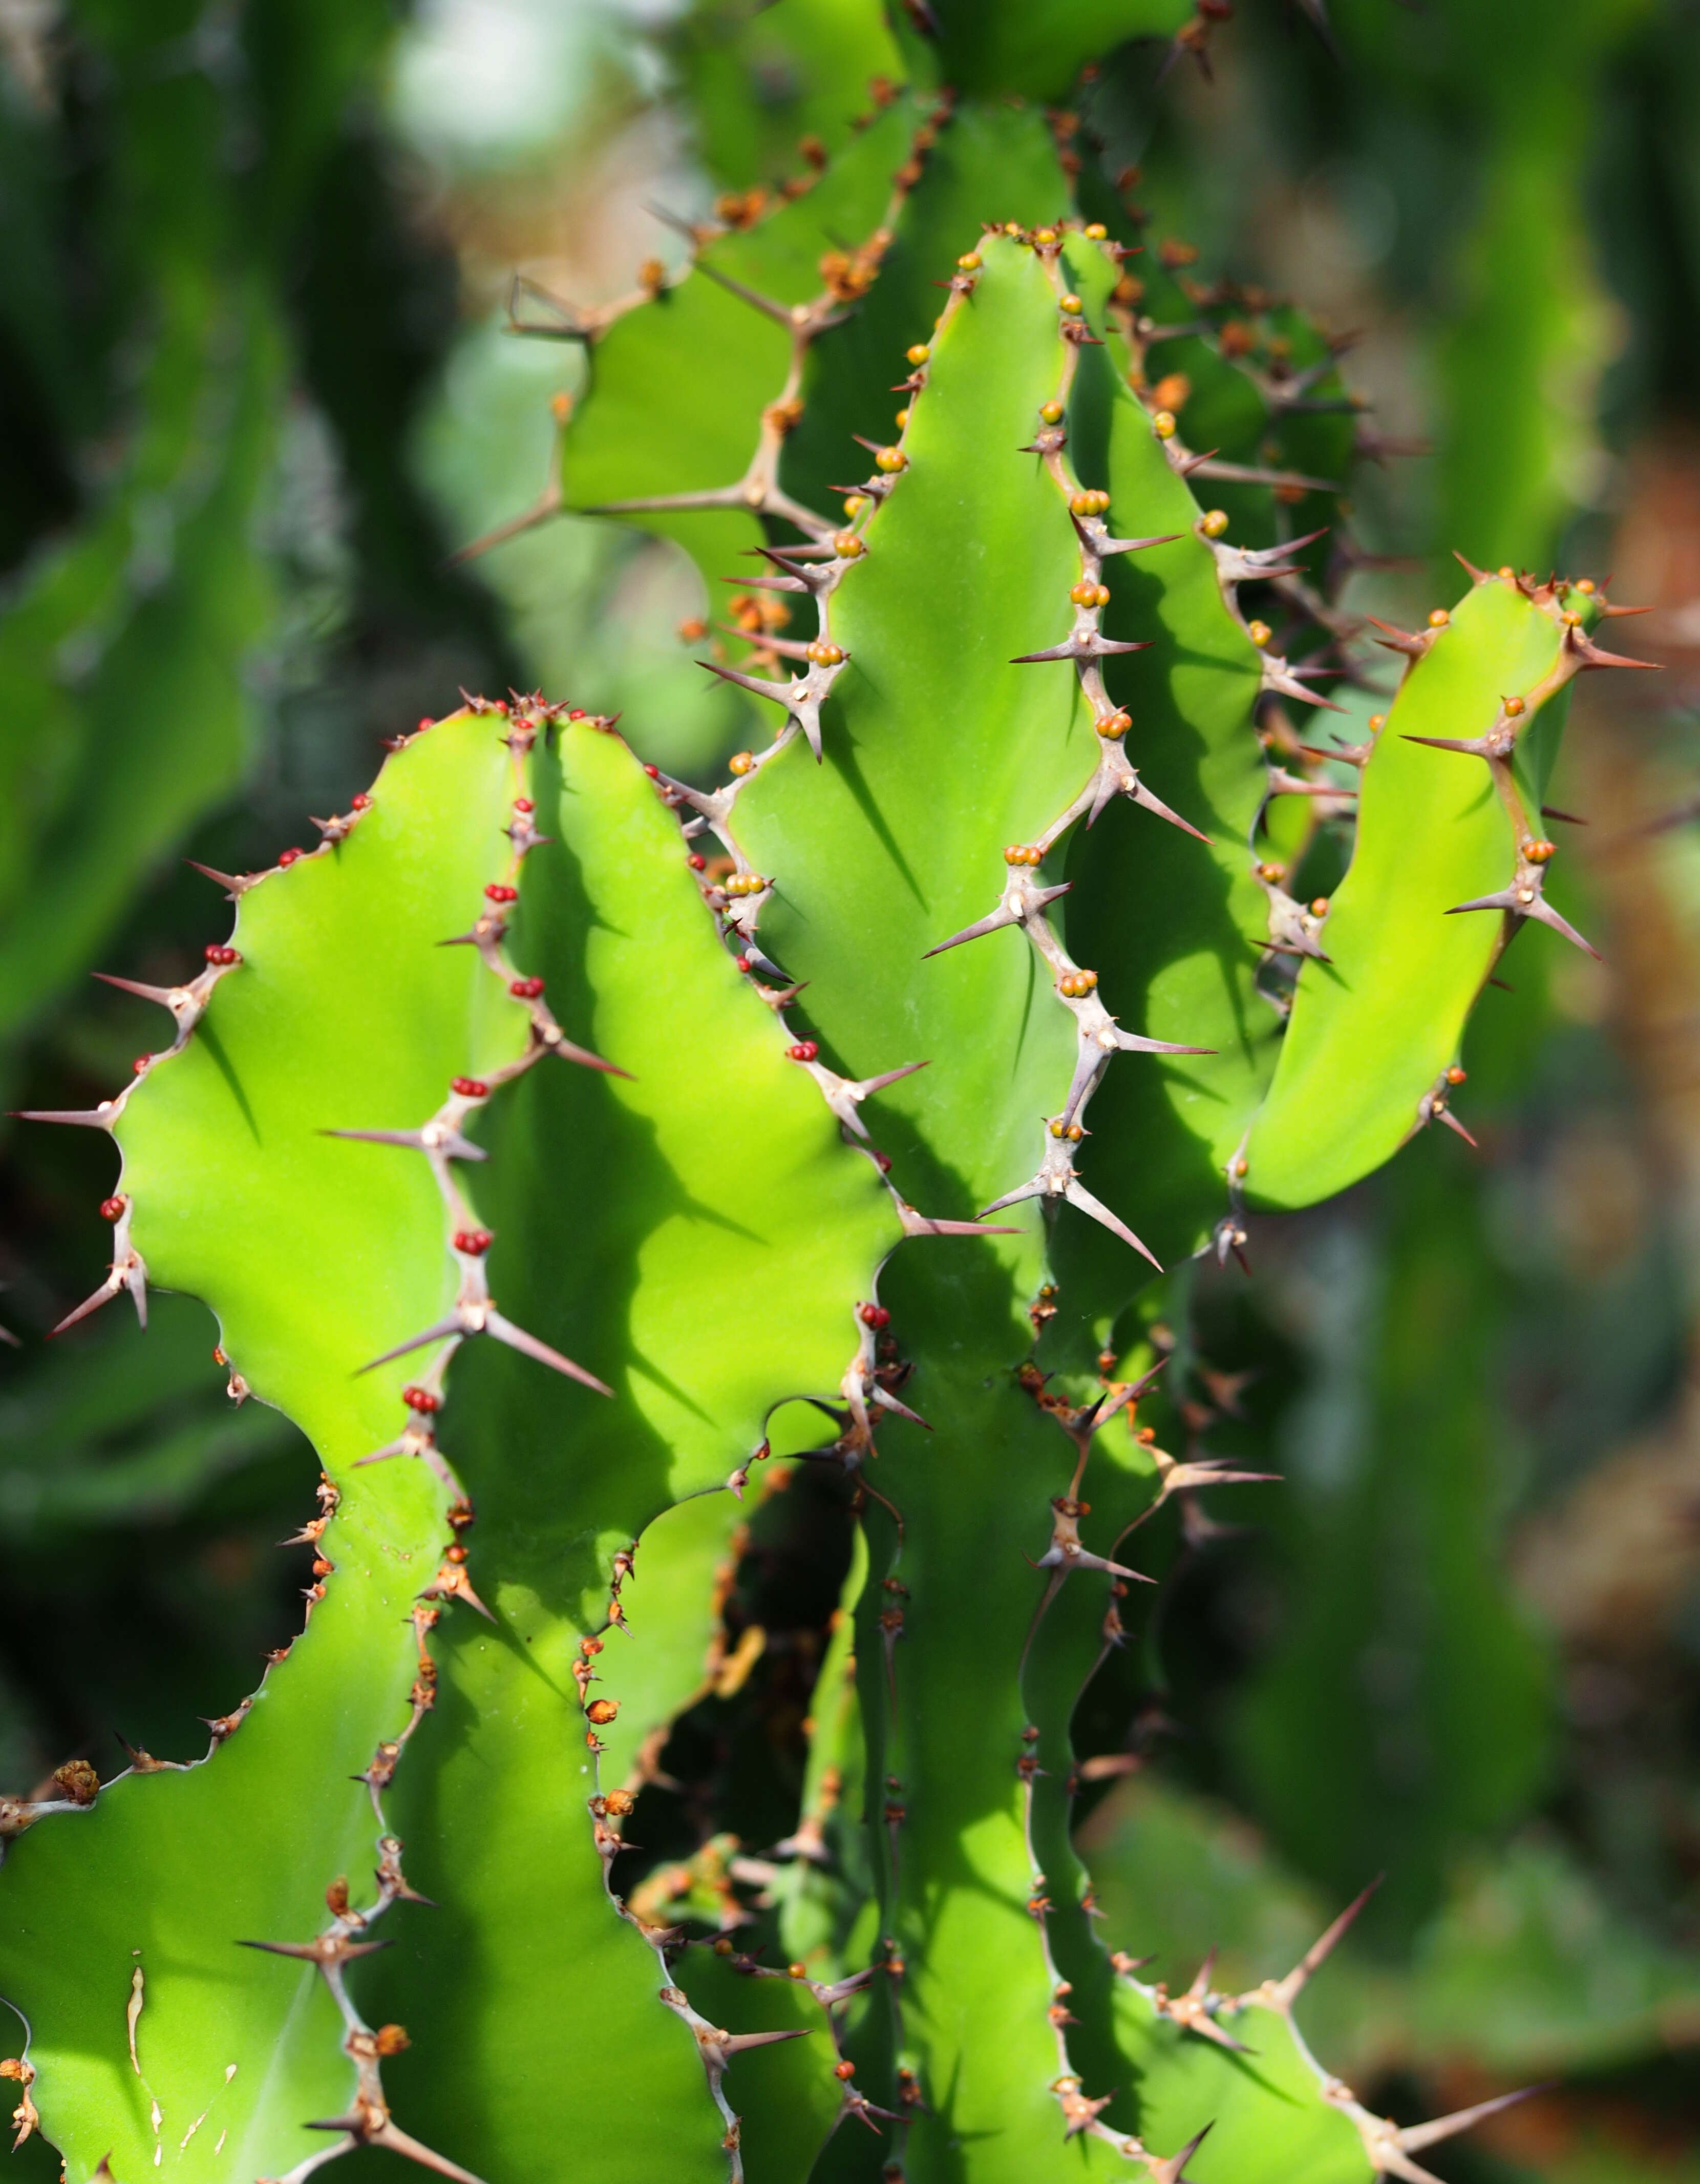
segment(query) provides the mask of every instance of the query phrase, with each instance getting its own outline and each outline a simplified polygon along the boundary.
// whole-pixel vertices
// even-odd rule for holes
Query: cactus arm
[[[986,102],[1006,92],[1046,101],[1065,99],[1082,65],[1118,45],[1134,38],[1173,39],[1192,17],[1189,0],[995,0],[983,6],[975,0],[928,0],[929,30],[942,79]]]
[[[1032,2176],[1064,2159],[1173,2179],[1209,2119],[1185,2098],[1149,2108],[1103,2079],[1125,2061],[1108,1969],[1087,1941],[1081,1877],[1033,1760],[1066,1779],[1068,1711],[1103,1642],[1087,1572],[1122,1577],[1077,1501],[1085,1455],[1014,1379],[1036,1268],[1026,1244],[999,1247],[990,1263],[901,1256],[881,1283],[930,1435],[901,1419],[885,1427],[869,1490],[871,1578],[858,1612],[858,1663],[886,1972],[851,2052],[857,2066],[823,2175],[854,2170],[855,2127],[889,2111],[906,2178]],[[1086,671],[1066,657],[1039,661],[1041,697],[1026,710],[997,657],[975,646],[981,616],[1019,642],[1036,555],[1048,549],[1042,483],[1064,508],[1076,478],[998,468],[994,451],[1019,404],[1031,415],[1069,382],[1052,259],[993,237],[962,263],[901,442],[867,488],[875,512],[806,588],[821,609],[823,768],[801,762],[794,712],[771,749],[697,808],[738,859],[776,873],[756,889],[762,945],[810,980],[804,1005],[845,1068],[894,1000],[876,963],[843,939],[845,890],[878,903],[881,948],[900,961],[904,931],[962,916],[989,805],[997,832],[1017,832],[997,798],[1042,791],[1052,811],[1038,839],[1053,842],[1089,808],[1108,738],[1070,744]],[[994,1140],[1010,1074],[1006,1045],[997,1083],[965,1093],[938,1065],[881,1100],[881,1138],[959,1184],[1019,1161],[1019,1137]],[[969,1039],[949,989],[898,988],[905,1018],[974,1086],[1013,965],[992,917]],[[1036,1057],[1045,1021],[1024,1007],[1014,1049],[1057,1118],[1056,1088],[1075,1059],[1069,1031]],[[1367,2166],[1349,2120],[1336,2128],[1313,2079],[1295,2131],[1301,2152],[1319,2134],[1347,2175]],[[1132,1461],[1108,1505],[1111,1535],[1151,1506],[1152,1458]],[[1058,535],[1049,582],[1080,578],[1092,510]],[[1285,2085],[1260,2118],[1269,2159],[1286,2160]],[[1071,627],[1079,652],[1098,610],[1077,599]],[[958,560],[973,557],[964,609],[951,590]],[[1025,905],[1040,960],[1064,976]],[[1258,677],[1242,668],[1242,705]]]
[[[854,125],[854,98],[847,90],[876,77],[900,81],[903,64],[877,0],[781,0],[766,7],[741,8],[731,22],[725,8],[711,0],[686,12],[670,40],[687,91],[703,161],[719,183],[734,190],[769,183],[792,157],[799,139],[812,140],[819,154],[836,154]]]
[[[1084,1164],[1111,1202],[1137,1205],[1139,1224],[1164,1262],[1197,1248],[1221,1200],[1219,1178],[1275,1067],[1279,1019],[1257,990],[1257,939],[1267,916],[1252,838],[1269,791],[1268,770],[1254,731],[1263,667],[1225,570],[1234,567],[1215,513],[1202,506],[1171,448],[1117,373],[1083,367],[1081,393],[1118,521],[1164,541],[1109,565],[1108,581],[1126,625],[1152,637],[1149,649],[1110,663],[1105,673],[1113,698],[1135,723],[1127,743],[1158,791],[1210,838],[1205,847],[1118,804],[1074,838],[1069,868],[1075,887],[1063,910],[1071,947],[1113,969],[1112,1003],[1141,1034],[1214,1050],[1148,1071],[1112,1067],[1094,1098],[1093,1138]],[[1092,1264],[1097,1295],[1110,1258],[1090,1236],[1058,1239],[1064,1310],[1078,1291],[1075,1270]]]
[[[489,1162],[477,1172],[480,1215],[496,1233],[490,1273],[518,1319],[551,1342],[596,1352],[616,1397],[586,1412],[573,1388],[487,1345],[458,1365],[449,1410],[456,1462],[477,1492],[476,1566],[501,1628],[442,1635],[443,1702],[462,1729],[437,1765],[398,1774],[394,1809],[445,1918],[418,1922],[374,1975],[414,2042],[395,2077],[421,2134],[495,2181],[531,2173],[554,2148],[595,2131],[599,2167],[615,2176],[725,2173],[723,2137],[687,2032],[655,2000],[661,1971],[607,1902],[597,1845],[616,1854],[625,1813],[616,1798],[591,1826],[585,1801],[623,1788],[629,1758],[597,1752],[602,1731],[581,1713],[575,1664],[588,1666],[587,1700],[626,1707],[625,1649],[649,1644],[646,1600],[667,1575],[646,1565],[646,1526],[674,1501],[720,1487],[748,1462],[784,1398],[834,1392],[856,1344],[853,1305],[899,1231],[875,1169],[842,1145],[835,1118],[719,940],[671,813],[616,738],[569,724],[537,764],[539,824],[559,845],[543,853],[522,905],[525,964],[602,1050],[631,1057],[631,1080],[583,1071],[534,1071],[490,1117]],[[639,1669],[631,1704],[639,1721],[653,1719],[653,1675]],[[735,2060],[722,2096],[736,2112],[742,2062]],[[492,1808],[490,1784],[514,1786]]]
[[[778,875],[760,931],[788,969],[810,976],[806,1006],[844,1067],[857,1067],[880,1028],[917,1028],[939,1058],[882,1098],[881,1139],[964,1195],[964,1207],[1031,1167],[1033,1111],[1058,1116],[1078,1067],[1078,1020],[1030,990],[1034,958],[1012,931],[945,952],[934,982],[873,980],[842,905],[847,888],[878,904],[882,959],[934,950],[984,909],[988,848],[1000,838],[1036,849],[1090,807],[1099,768],[1127,762],[1081,716],[1103,712],[1092,657],[1011,664],[1013,649],[1048,652],[1071,631],[1097,632],[1097,610],[1069,597],[1082,579],[1082,544],[1055,461],[1064,436],[1023,456],[1018,436],[1049,430],[1043,407],[1067,392],[1074,353],[1054,245],[1036,252],[996,236],[965,256],[894,462],[882,459],[860,550],[821,588],[836,663],[821,770],[800,764],[791,728],[722,821],[726,838]],[[1025,1639],[1045,1589],[1020,1558],[1046,1551],[1049,1496],[1068,1490],[1070,1451],[1010,1376],[1030,1339],[1023,1308],[1039,1272],[1025,1242],[998,1266],[897,1262],[881,1288],[916,1365],[915,1400],[936,1430],[925,1441],[901,1421],[883,1434],[858,1652],[863,1719],[869,1726],[870,1835],[881,1880],[881,1920],[903,1968],[875,1997],[857,2094],[903,2117],[906,2175],[939,2175],[969,2144],[976,2177],[1031,2175],[1075,2117],[1051,2008],[1045,1921],[1075,1918],[1066,1852],[1051,1898],[1034,1875],[1023,1787]],[[963,1525],[986,1474],[1001,1481],[996,1522]],[[1048,930],[1036,944],[1047,982],[1073,974]],[[1092,2160],[1124,2160],[1091,2131]],[[970,1721],[958,1694],[981,1692]]]
[[[360,1461],[396,1444],[395,1393],[410,1362],[358,1369],[488,1295],[484,1245],[444,1246],[472,1216],[456,1179],[446,1197],[419,1152],[325,1136],[326,1127],[408,1133],[434,1112],[464,1135],[506,1075],[524,1078],[487,1121],[512,1113],[483,1176],[550,1118],[545,1081],[593,1088],[592,1105],[564,1110],[566,1176],[545,1195],[517,1177],[513,1238],[575,1203],[574,1277],[563,1294],[553,1232],[527,1285],[500,1244],[487,1256],[504,1313],[460,1365],[469,1407],[448,1446],[472,1477],[486,1444],[492,1596],[508,1645],[458,1646],[437,1632],[451,1706],[485,1702],[486,1748],[536,1792],[492,1819],[484,1785],[422,1759],[417,1797],[435,1815],[445,1903],[492,1908],[492,1852],[513,1851],[512,1882],[542,1848],[562,1897],[549,1929],[521,1892],[507,1957],[482,1986],[439,1995],[463,2051],[524,1992],[526,1951],[546,1931],[596,1979],[603,2022],[625,2021],[642,2080],[614,2103],[634,2176],[653,2172],[655,2146],[720,2173],[719,2131],[688,2039],[656,2003],[654,1961],[608,1904],[584,1801],[578,1691],[566,1669],[590,1600],[605,1620],[610,1551],[677,1495],[719,1482],[753,1450],[772,1404],[842,1373],[853,1300],[897,1226],[874,1171],[837,1144],[836,1127],[716,942],[671,817],[619,744],[588,727],[564,732],[575,763],[561,803],[561,878],[526,905],[525,937],[556,951],[563,1006],[603,982],[608,1029],[639,1047],[668,1004],[744,1079],[765,1074],[772,1096],[736,1109],[697,1098],[691,1074],[655,1071],[631,1114],[609,1112],[607,1072],[555,1067],[549,1004],[493,979],[511,886],[491,881],[473,950],[451,946],[489,872],[536,834],[531,811],[514,804],[514,762],[487,710],[443,724],[386,766],[370,801],[319,853],[239,892],[241,961],[213,965],[175,1045],[113,1107],[127,1164],[115,1258],[214,1298],[228,1350],[248,1386],[304,1424],[336,1481],[311,1630],[215,1764],[121,1780],[78,1823],[36,1826],[14,1850],[4,1979],[35,2024],[42,2114],[82,2176],[111,2146],[137,2171],[168,2130],[208,2115],[179,2150],[186,2171],[223,2175],[214,2122],[258,2175],[325,2153],[309,2118],[340,2119],[332,2151],[365,2137],[400,2147],[400,2126],[373,2109],[377,2035],[344,2020],[365,2106],[351,2108],[330,1983],[268,1958],[231,1962],[238,1940],[304,1942],[325,1925],[314,1899],[364,1852],[377,1802],[437,1686],[425,1662],[439,1596],[473,1597],[464,1563],[441,1560],[450,1489],[428,1408],[417,1404],[396,1462]],[[580,1498],[543,1539],[514,1439],[577,1430],[569,1407],[601,1401],[536,1356],[572,1316],[631,1367],[603,1441],[584,1444]],[[122,2041],[140,1875],[149,1985],[145,2089]],[[729,1345],[699,1302],[731,1247],[760,1334]],[[650,1143],[647,1223],[584,1184],[616,1171],[642,1184]],[[616,1277],[619,1257],[675,1299],[651,1312]],[[431,2060],[438,2023],[417,1989],[420,2061]],[[559,1382],[569,1410],[553,1414],[525,1384]],[[464,1786],[472,1841],[442,1832]],[[563,2095],[580,2118],[597,2089],[574,2075]],[[675,1460],[664,1435],[684,1424],[697,1438]],[[337,1948],[361,1929],[332,1903]],[[498,2132],[469,2161],[508,2158]],[[42,1944],[69,1917],[75,1943]]]
[[[562,437],[565,506],[612,513],[685,545],[704,574],[713,614],[724,610],[721,577],[752,573],[738,557],[764,540],[764,517],[820,536],[826,520],[786,492],[778,476],[783,441],[795,424],[809,347],[877,266],[882,246],[868,239],[892,226],[893,180],[920,115],[907,97],[886,108],[806,192],[754,220],[703,236],[692,265],[669,284],[656,265],[639,293],[606,325],[586,320],[581,337],[592,340],[590,390]],[[824,254],[843,259],[839,295],[822,274]],[[865,276],[855,262],[866,251]]]
[[[894,413],[907,404],[917,372],[904,354],[936,315],[941,298],[936,278],[985,222],[1014,220],[1030,226],[1056,217],[1069,198],[1069,184],[1044,116],[1030,107],[975,103],[948,108],[941,100],[914,141],[925,168],[897,211],[892,246],[880,262],[878,277],[852,313],[811,350],[802,421],[786,443],[781,470],[789,489],[809,505],[830,509],[853,472],[846,434],[854,432],[881,442],[895,435]]]
[[[1414,637],[1393,636],[1410,665],[1365,766],[1354,855],[1319,933],[1327,960],[1304,965],[1275,1077],[1245,1146],[1244,1186],[1254,1202],[1292,1206],[1331,1194],[1384,1161],[1419,1126],[1452,1116],[1447,1072],[1454,1066],[1467,1015],[1511,933],[1534,918],[1581,942],[1545,900],[1540,805],[1569,681],[1600,653],[1581,626],[1594,611],[1590,592],[1527,587],[1511,577],[1481,576],[1447,618]]]
[[[721,579],[746,582],[756,572],[742,559],[775,525],[823,538],[849,460],[847,432],[888,437],[890,412],[903,400],[901,349],[937,307],[932,268],[991,206],[1001,217],[1033,222],[1054,214],[1068,194],[1050,132],[1034,112],[978,105],[958,114],[905,94],[878,111],[803,192],[759,211],[739,199],[731,229],[692,231],[698,245],[692,267],[667,284],[651,269],[652,287],[603,325],[591,314],[583,323],[592,346],[590,384],[563,435],[566,506],[601,510],[679,541],[693,554],[708,585],[711,617],[728,608]],[[691,375],[681,380],[681,356],[694,359]]]
[[[1017,452],[1056,388],[1059,364],[1056,304],[1036,259],[1002,238],[992,239],[979,268],[960,271],[906,429],[874,474],[871,514],[822,602],[825,639],[846,658],[824,671],[842,724],[818,773],[792,741],[741,794],[732,822],[747,855],[780,882],[759,929],[790,975],[811,980],[804,1006],[836,1065],[857,1075],[896,1055],[931,1056],[931,1067],[881,1095],[883,1139],[908,1176],[920,1127],[950,1158],[928,1201],[968,1216],[1032,1170],[1036,1118],[1061,1100],[1074,1064],[1067,1012],[1041,1005],[1030,955],[1011,931],[920,961],[981,918],[1007,900],[1031,868],[1003,863],[1002,844],[1040,847],[1092,770],[1098,746],[1066,661],[1014,667],[1010,655],[1046,649],[1068,632],[1080,555],[1067,509],[1038,460]],[[882,958],[920,967],[902,978],[867,978],[868,912],[847,919],[841,907],[850,888],[874,912]]]

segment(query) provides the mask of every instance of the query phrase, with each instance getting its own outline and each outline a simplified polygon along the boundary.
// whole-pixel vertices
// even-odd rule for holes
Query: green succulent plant
[[[1164,1504],[1257,1475],[1162,1450],[1134,1416],[1157,1362],[1142,1293],[1158,1262],[1243,1250],[1252,1212],[1307,1205],[1358,1179],[1453,1107],[1463,1025],[1503,944],[1531,920],[1576,938],[1547,900],[1540,802],[1569,680],[1605,665],[1593,586],[1475,571],[1456,606],[1386,640],[1406,660],[1397,694],[1358,745],[1310,744],[1294,720],[1350,662],[1334,523],[1354,426],[1331,346],[1285,308],[1132,258],[1113,205],[1077,202],[1069,125],[1004,94],[1059,92],[1096,43],[1153,29],[1198,49],[1207,25],[1112,8],[938,11],[937,72],[972,95],[891,87],[814,179],[728,203],[682,275],[558,330],[593,342],[591,389],[564,429],[561,498],[675,538],[736,603],[704,665],[779,711],[713,786],[643,765],[643,731],[532,695],[468,704],[408,738],[313,852],[224,883],[237,918],[192,982],[158,990],[175,1037],[94,1112],[37,1117],[107,1130],[122,1153],[109,1276],[71,1318],[158,1283],[214,1310],[233,1394],[286,1412],[322,1463],[307,1627],[192,1761],[142,1754],[113,1782],[73,1762],[46,1797],[0,1802],[0,1987],[26,2025],[17,2120],[60,2149],[68,2178],[300,2179],[337,2155],[377,2147],[457,2178],[1005,2180],[1142,2170],[1167,2184],[1425,2176],[1419,2154],[1498,2102],[1403,2131],[1372,2115],[1307,2049],[1293,2012],[1352,1910],[1295,1966],[1245,1994],[1155,1985],[1101,1941],[1069,1833],[1075,1701],[1133,1611],[1143,1525]],[[842,1482],[862,1541],[818,1685],[797,1824],[764,1868],[781,1964],[700,1930],[733,1883],[716,1842],[665,1886],[625,1882],[626,1827],[661,1732],[701,1687],[718,1568],[757,1467],[810,1464]]]

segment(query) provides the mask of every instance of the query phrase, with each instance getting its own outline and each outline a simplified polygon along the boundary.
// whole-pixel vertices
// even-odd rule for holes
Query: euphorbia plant
[[[705,663],[776,710],[714,783],[646,765],[644,726],[519,694],[420,724],[313,851],[224,882],[237,916],[192,982],[158,991],[176,1035],[84,1123],[119,1146],[111,1273],[85,1308],[155,1282],[207,1300],[236,1396],[277,1404],[309,1435],[322,1464],[307,1628],[192,1761],[147,1756],[104,1786],[75,1763],[47,1802],[7,1803],[0,1984],[30,2024],[18,2119],[60,2147],[69,2177],[291,2178],[370,2146],[457,2177],[1007,2179],[1142,2170],[1158,2180],[1421,2177],[1420,2151],[1471,2118],[1396,2131],[1309,2054],[1293,2009],[1336,1934],[1249,1994],[1143,1980],[1136,1934],[1101,1938],[1069,1835],[1075,1699],[1138,1608],[1142,1525],[1163,1504],[1244,1478],[1136,1423],[1156,1353],[1142,1292],[1158,1263],[1242,1250],[1251,1215],[1337,1192],[1453,1108],[1463,1025],[1504,943],[1550,908],[1540,799],[1569,679],[1606,664],[1593,587],[1481,571],[1418,632],[1385,632],[1403,676],[1360,744],[1309,740],[1347,644],[1336,501],[1354,427],[1329,343],[1288,309],[1142,257],[1110,191],[1091,195],[1068,122],[1005,94],[1058,92],[1095,42],[1155,25],[1103,8],[927,11],[935,87],[896,90],[794,189],[728,203],[686,270],[594,320],[592,388],[564,434],[564,497],[679,538],[736,603]],[[770,1854],[764,1953],[625,1886],[617,1864],[661,1729],[697,1690],[718,1563],[747,1487],[793,1461],[840,1477],[864,1542],[818,1688],[798,1825]]]

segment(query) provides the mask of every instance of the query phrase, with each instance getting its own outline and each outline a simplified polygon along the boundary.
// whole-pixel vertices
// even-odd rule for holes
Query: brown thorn
[[[1327,1927],[1284,1979],[1272,1984],[1271,1994],[1279,2007],[1290,2008],[1313,1975],[1332,1953],[1385,1880],[1385,1875],[1377,1875]]]

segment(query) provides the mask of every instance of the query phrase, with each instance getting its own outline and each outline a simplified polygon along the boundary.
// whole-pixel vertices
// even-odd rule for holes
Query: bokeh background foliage
[[[1113,1926],[1181,1978],[1215,1945],[1230,1986],[1277,1969],[1374,1873],[1386,1882],[1314,2003],[1318,2048],[1396,2114],[1433,2112],[1537,2075],[1556,2090],[1435,2159],[1458,2179],[1700,2177],[1700,842],[1682,813],[1700,767],[1700,22],[1675,0],[1588,0],[1558,21],[1528,0],[1345,0],[1330,17],[1250,0],[1212,41],[1210,80],[1158,36],[1130,42],[1077,94],[1086,159],[1203,268],[1295,295],[1357,342],[1350,376],[1364,394],[1350,605],[1399,620],[1457,592],[1448,554],[1615,575],[1665,676],[1581,694],[1553,800],[1588,822],[1566,833],[1564,906],[1604,944],[1603,966],[1525,939],[1471,1028],[1469,1115],[1481,1153],[1431,1131],[1343,1202],[1254,1230],[1251,1273],[1183,1268],[1158,1306],[1175,1342],[1162,1428],[1285,1475],[1211,1537],[1172,1535],[1161,1594],[1085,1702],[1086,1848]],[[408,10],[369,0],[13,0],[0,11],[0,1066],[8,1106],[86,1106],[149,1037],[140,1004],[88,982],[93,967],[164,983],[188,971],[218,922],[218,897],[181,861],[258,866],[370,777],[382,741],[469,689],[533,685],[595,710],[641,712],[649,755],[689,769],[747,739],[742,699],[694,671],[677,627],[718,607],[675,546],[558,513],[469,559],[454,554],[546,494],[581,348],[511,336],[508,282],[592,307],[685,245],[648,208],[686,215],[797,170],[799,138],[832,146],[913,43],[864,0],[441,0]],[[186,1757],[298,1624],[302,1557],[276,1548],[312,1505],[306,1444],[272,1412],[229,1409],[201,1308],[162,1298],[147,1337],[109,1314],[50,1351],[38,1337],[92,1284],[111,1152],[92,1133],[0,1141],[0,1317],[23,1342],[0,1359],[0,1759],[11,1791],[74,1756],[121,1764],[117,1739]],[[795,1822],[803,1719],[850,1547],[841,1507],[803,1479],[753,1513],[721,1604],[723,1674],[675,1730],[644,1836],[656,1861],[774,1841]]]

